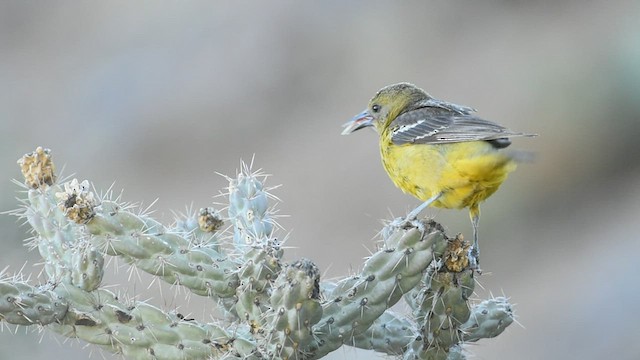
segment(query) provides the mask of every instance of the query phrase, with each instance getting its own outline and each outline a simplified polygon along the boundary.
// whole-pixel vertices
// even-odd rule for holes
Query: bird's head
[[[411,109],[422,101],[431,97],[423,90],[410,83],[398,83],[381,88],[370,101],[366,109],[343,125],[344,129],[341,135],[347,135],[357,130],[367,127],[374,127],[381,134],[397,116]]]

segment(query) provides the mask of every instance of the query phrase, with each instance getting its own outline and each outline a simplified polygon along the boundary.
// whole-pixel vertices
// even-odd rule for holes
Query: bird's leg
[[[391,225],[396,227],[403,228],[410,225],[415,226],[422,231],[424,230],[422,223],[416,221],[420,213],[440,197],[443,193],[437,193],[437,194],[428,199],[421,204],[413,210],[404,218],[400,217],[395,219],[391,224]]]
[[[439,198],[442,194],[443,193],[438,193],[428,199],[409,213],[406,218],[407,221],[415,220],[421,212]]]
[[[478,205],[472,205],[469,210],[472,223],[473,231],[473,244],[469,254],[470,256],[471,267],[474,269],[479,271],[479,253],[478,230],[479,224],[480,210]]]
[[[420,231],[424,231],[424,224],[416,220],[421,212],[435,201],[443,194],[438,192],[437,194],[428,199],[414,209],[410,212],[404,218],[400,217],[393,220],[390,225],[396,228],[404,228],[408,226],[417,227]]]

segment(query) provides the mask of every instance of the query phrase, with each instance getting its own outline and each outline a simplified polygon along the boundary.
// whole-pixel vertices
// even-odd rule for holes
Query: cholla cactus
[[[119,201],[96,196],[87,180],[57,183],[49,150],[39,148],[20,160],[27,191],[24,208],[14,213],[28,220],[35,234],[29,246],[37,248],[44,261],[47,283],[32,286],[19,275],[0,274],[0,320],[16,325],[41,326],[67,337],[77,338],[133,359],[318,359],[344,345],[366,349],[407,359],[464,359],[463,344],[498,335],[514,320],[511,308],[506,298],[489,299],[474,305],[469,302],[476,281],[467,257],[469,244],[460,237],[449,239],[440,225],[430,220],[395,219],[383,228],[381,248],[365,261],[359,273],[333,282],[321,281],[319,268],[308,258],[286,263],[283,259],[284,250],[275,234],[276,225],[272,201],[276,200],[264,186],[264,176],[244,165],[236,178],[229,178],[227,221],[231,224],[232,236],[220,232],[224,220],[217,210],[209,207],[182,217],[171,227],[166,227],[147,215],[134,213],[131,207]],[[211,300],[221,315],[219,321],[202,323],[139,301],[127,301],[102,287],[105,257],[119,257],[131,266]],[[398,314],[389,309],[402,300],[412,309],[410,314]]]

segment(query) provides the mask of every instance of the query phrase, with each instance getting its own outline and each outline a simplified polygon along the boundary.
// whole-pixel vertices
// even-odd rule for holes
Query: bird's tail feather
[[[517,162],[518,163],[532,163],[536,160],[537,154],[531,151],[521,150],[512,150],[507,153],[508,157]]]

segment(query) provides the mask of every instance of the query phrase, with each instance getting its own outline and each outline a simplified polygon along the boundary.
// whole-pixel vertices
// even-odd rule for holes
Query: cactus
[[[474,290],[476,271],[469,266],[468,243],[460,236],[448,238],[442,226],[431,220],[395,219],[382,228],[381,248],[367,259],[358,273],[333,282],[321,281],[319,268],[308,258],[287,263],[283,259],[284,249],[275,234],[278,227],[271,202],[277,200],[264,185],[264,176],[245,165],[234,179],[229,177],[227,221],[231,224],[231,235],[222,231],[223,219],[218,210],[210,207],[182,216],[169,228],[118,199],[96,195],[88,181],[74,180],[58,183],[50,151],[40,148],[18,160],[25,180],[26,197],[23,208],[12,213],[27,220],[35,235],[27,245],[38,250],[44,261],[45,284],[31,285],[22,273],[10,277],[5,269],[0,275],[0,320],[10,324],[29,326],[37,325],[70,338],[77,338],[132,359],[318,359],[345,345],[409,359],[465,359],[464,344],[499,335],[515,318],[507,298],[493,298],[473,305],[469,300]],[[219,320],[203,323],[171,311],[165,311],[142,301],[127,300],[103,287],[104,270],[110,256],[119,258],[130,266],[150,274],[167,283],[182,287],[195,294],[208,298],[221,316]],[[395,312],[390,308],[402,300],[412,310],[408,315]]]

